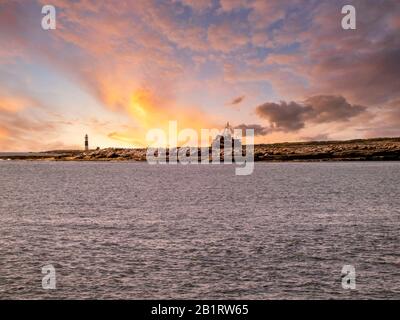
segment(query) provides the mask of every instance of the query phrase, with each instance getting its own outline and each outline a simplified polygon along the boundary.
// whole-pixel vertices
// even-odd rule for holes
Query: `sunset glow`
[[[84,134],[89,133],[93,147],[146,147],[145,133],[154,127],[167,130],[169,121],[177,121],[180,129],[222,128],[228,120],[235,126],[256,127],[256,143],[268,142],[365,138],[400,135],[400,33],[399,27],[400,7],[397,1],[327,1],[206,0],[134,1],[78,1],[56,0],[50,2],[57,10],[57,30],[43,30],[41,26],[41,9],[48,1],[17,1],[0,1],[0,151],[33,151],[82,147]],[[351,3],[357,10],[357,30],[343,30],[341,26],[341,6]]]

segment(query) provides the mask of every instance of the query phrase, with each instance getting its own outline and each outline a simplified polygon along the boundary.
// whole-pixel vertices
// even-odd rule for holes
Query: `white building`
[[[218,148],[218,145],[221,150],[225,148],[225,146],[229,147],[233,149],[235,147],[235,143],[236,143],[236,147],[240,146],[241,148],[241,142],[240,140],[235,138],[234,133],[232,126],[231,127],[228,121],[226,125],[226,126],[221,134],[216,136],[212,143],[212,148]]]

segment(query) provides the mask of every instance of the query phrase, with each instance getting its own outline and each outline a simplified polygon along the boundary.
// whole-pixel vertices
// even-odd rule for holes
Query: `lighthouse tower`
[[[86,133],[85,138],[85,151],[88,151],[89,149],[89,143],[88,136]]]

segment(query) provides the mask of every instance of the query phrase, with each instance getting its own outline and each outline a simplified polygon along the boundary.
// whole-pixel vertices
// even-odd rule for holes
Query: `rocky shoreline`
[[[400,160],[400,138],[379,138],[375,139],[364,139],[345,141],[321,141],[290,143],[262,144],[254,146],[254,157],[255,161],[391,161]],[[0,160],[37,160],[60,161],[146,161],[146,149],[127,149],[107,148],[87,151],[69,150],[54,151],[34,153],[0,153]],[[223,150],[220,157],[223,159]]]
[[[293,143],[284,143],[264,145],[259,145],[255,146],[255,160],[258,161],[381,161],[400,160],[400,138],[378,138],[374,139],[363,139],[344,141],[320,141]]]

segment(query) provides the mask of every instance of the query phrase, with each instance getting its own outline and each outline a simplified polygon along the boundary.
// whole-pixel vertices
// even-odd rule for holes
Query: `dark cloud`
[[[336,18],[329,13],[334,2],[321,8],[319,13],[322,17],[318,24],[318,32],[315,38],[311,39],[312,43],[308,53],[313,65],[310,69],[313,77],[313,84],[318,90],[328,88],[346,96],[354,101],[371,105],[381,104],[400,97],[400,66],[399,62],[400,56],[400,36],[399,29],[393,23],[399,17],[400,9],[397,1],[382,1],[377,6],[375,1],[352,0],[358,12],[363,12],[357,15],[357,31],[347,33],[335,28]],[[331,42],[330,48],[324,48],[321,43]]]
[[[237,126],[236,125],[235,129],[241,129],[242,131],[243,136],[245,136],[246,131],[244,130],[249,129],[253,129],[254,131],[254,135],[257,136],[263,136],[268,134],[269,132],[270,134],[270,129],[269,127],[265,127],[258,124],[247,125],[245,124],[241,124]]]
[[[318,123],[341,121],[347,121],[351,118],[360,114],[365,111],[366,111],[366,107],[358,105],[351,105],[344,97],[340,96],[322,95],[314,96],[307,99],[305,102],[306,105],[311,107],[313,111],[307,115],[307,120]]]
[[[344,96],[352,102],[374,108],[400,98],[400,8],[398,0],[359,0],[313,1],[300,0],[291,2],[277,1],[282,6],[285,17],[280,26],[274,27],[272,32],[257,31],[253,33],[252,41],[254,46],[264,46],[275,49],[265,60],[248,60],[246,68],[233,66],[224,70],[228,80],[240,82],[268,81],[278,95],[286,99],[295,99],[324,92]],[[344,17],[340,10],[344,4],[353,4],[357,11],[357,30],[342,30],[340,21]],[[272,28],[274,20],[264,19],[262,21]],[[280,49],[294,46],[297,49],[284,52]],[[262,16],[275,16],[269,13]]]
[[[268,102],[261,105],[256,108],[256,113],[262,118],[268,119],[274,129],[276,129],[288,132],[291,131],[296,131],[304,127],[305,115],[312,112],[312,109],[308,106],[304,106],[295,102],[288,102],[282,101],[279,103],[270,103]]]
[[[340,122],[347,121],[351,118],[356,116],[366,111],[366,107],[358,105],[352,105],[342,96],[323,95],[311,96],[302,103],[294,102],[288,102],[282,101],[279,103],[265,103],[256,108],[256,113],[262,118],[269,120],[273,129],[288,132],[300,130],[305,127],[305,123],[309,122],[317,124],[333,122]]]
[[[232,105],[236,105],[241,103],[245,98],[245,96],[241,96],[239,97],[238,97],[234,99],[229,103]]]

